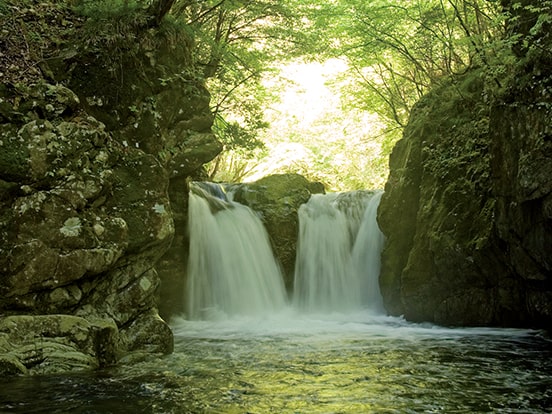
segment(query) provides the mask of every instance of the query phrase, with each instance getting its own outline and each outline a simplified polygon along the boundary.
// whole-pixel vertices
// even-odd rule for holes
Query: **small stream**
[[[0,413],[335,413],[546,413],[552,410],[552,342],[541,331],[480,328],[451,329],[408,323],[400,319],[359,312],[352,314],[306,315],[288,311],[262,319],[245,318],[216,321],[174,320],[175,352],[170,356],[94,373],[0,379]]]

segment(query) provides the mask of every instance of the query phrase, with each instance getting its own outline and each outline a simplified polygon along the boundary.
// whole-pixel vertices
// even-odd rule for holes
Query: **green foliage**
[[[139,0],[79,0],[75,6],[75,11],[84,16],[97,20],[121,17],[138,9],[144,8],[144,2]]]
[[[434,85],[450,75],[463,72],[473,65],[478,65],[487,60],[487,48],[490,41],[502,35],[502,22],[497,5],[489,2],[448,0],[413,0],[408,2],[393,0],[367,2],[356,0],[341,0],[333,14],[328,12],[333,8],[328,5],[325,12],[312,18],[322,19],[316,25],[327,33],[327,53],[346,54],[359,81],[349,92],[354,106],[358,106],[364,101],[364,108],[375,109],[386,117],[390,122],[402,127],[406,124],[413,104]]]
[[[240,182],[250,171],[253,163],[252,159],[260,154],[264,149],[264,144],[258,137],[260,131],[268,126],[267,122],[262,121],[262,114],[259,114],[251,119],[242,119],[241,122],[235,121],[228,121],[219,113],[215,118],[212,130],[216,137],[224,145],[224,151],[215,158],[207,167],[208,173],[211,179],[218,181],[231,182]],[[254,110],[252,113],[244,112],[248,116],[255,114]]]
[[[215,1],[211,0],[203,1],[180,0],[176,2],[172,10],[173,17],[186,24],[194,41],[193,56],[194,67],[207,79],[207,85],[212,97],[212,109],[216,117],[213,132],[223,144],[227,153],[220,156],[211,165],[212,176],[223,174],[220,167],[242,165],[242,163],[228,160],[247,159],[261,151],[262,143],[259,139],[259,135],[266,126],[263,116],[263,111],[269,97],[260,83],[264,72],[272,70],[272,63],[299,50],[295,46],[303,34],[298,30],[293,9],[277,0],[247,1],[231,0]],[[238,171],[235,175],[227,172],[225,176],[242,176]],[[243,170],[240,166],[237,170]]]
[[[240,123],[235,121],[227,121],[219,114],[215,119],[213,127],[213,131],[217,137],[223,144],[226,150],[241,151],[245,152],[253,150],[257,148],[262,148],[263,144],[257,137],[258,129],[266,127],[266,123],[257,121]],[[243,124],[249,126],[249,128],[243,126]]]
[[[249,162],[248,168],[247,181],[256,180],[267,174],[284,173],[299,173],[313,180],[323,182],[328,190],[344,190],[356,188],[378,188],[383,186],[387,172],[386,166],[387,161],[383,152],[392,146],[384,143],[391,135],[382,133],[384,126],[376,115],[370,114],[353,107],[343,107],[340,102],[340,95],[348,79],[341,79],[335,75],[344,70],[344,61],[335,60],[322,63],[306,62],[298,60],[284,66],[281,74],[274,74],[264,81],[267,87],[275,88],[279,94],[279,100],[273,102],[264,113],[271,126],[260,134],[260,138],[266,145],[266,151],[259,154]]]
[[[248,11],[242,11],[243,2],[227,2],[228,9],[216,8],[217,2],[206,2],[214,9],[207,13],[199,11],[189,21],[193,23],[202,22],[204,28],[210,28],[199,41],[202,55],[198,55],[198,62],[219,64],[214,76],[217,80],[209,84],[217,101],[216,110],[238,113],[239,105],[229,103],[237,97],[240,103],[248,94],[234,94],[241,82],[255,85],[265,68],[263,63],[270,59],[283,64],[294,56],[301,55],[308,59],[322,61],[335,57],[346,58],[349,66],[348,72],[340,74],[341,107],[344,112],[358,110],[378,114],[386,123],[381,136],[366,138],[379,145],[379,155],[370,155],[369,147],[359,143],[355,149],[338,145],[338,141],[332,140],[326,145],[298,125],[286,129],[288,136],[280,138],[282,142],[301,143],[311,155],[307,162],[292,162],[282,167],[309,175],[309,169],[318,171],[319,178],[335,187],[334,175],[354,186],[359,182],[376,182],[375,176],[386,176],[386,158],[408,120],[414,104],[431,89],[453,77],[476,68],[485,68],[479,74],[487,79],[487,83],[500,87],[500,80],[513,73],[512,66],[516,59],[511,50],[516,40],[514,36],[506,37],[504,29],[507,16],[503,14],[499,2],[478,0],[380,0],[367,2],[363,0],[337,0],[329,2],[310,0],[288,0],[283,6],[266,1],[249,4]],[[551,4],[547,0],[538,6],[524,4],[528,12],[537,16],[525,41],[537,46],[550,26],[550,16],[542,12]],[[357,165],[369,165],[384,172],[372,174],[364,167],[360,173],[342,165],[336,168],[339,151],[345,151],[352,160],[357,152],[374,162],[355,161]],[[281,23],[290,19],[296,34],[284,33]],[[235,23],[245,16],[250,20],[235,33]],[[284,39],[293,39],[295,49],[291,54]],[[258,14],[262,10],[270,10],[271,19],[266,20],[266,14]],[[274,28],[283,32],[272,37]],[[281,50],[287,51],[289,57],[282,56]],[[270,138],[263,135],[262,140],[270,142]],[[328,172],[328,177],[323,177],[322,171]],[[233,14],[241,9],[239,17]],[[262,102],[269,104],[266,96]],[[487,93],[484,88],[478,93]],[[343,140],[352,139],[344,135]]]
[[[552,1],[548,0],[543,0],[538,3],[538,5],[531,2],[524,2],[514,1],[510,8],[509,23],[520,35],[517,40],[520,42],[521,48],[525,50],[525,53],[530,53],[536,51],[539,53],[544,52],[550,56],[552,52],[549,47],[551,42],[552,34]]]

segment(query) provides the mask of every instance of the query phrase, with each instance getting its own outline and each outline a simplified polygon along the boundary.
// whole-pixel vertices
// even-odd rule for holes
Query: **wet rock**
[[[0,322],[0,370],[4,375],[23,374],[38,374],[73,371],[77,370],[97,368],[113,362],[118,351],[118,332],[117,327],[113,321],[105,320],[93,322],[79,317],[68,315],[53,315],[25,316],[20,315],[3,318]]]
[[[235,200],[250,207],[260,215],[269,235],[274,253],[282,267],[286,288],[291,291],[293,284],[293,276],[295,263],[296,247],[298,236],[298,220],[297,211],[302,204],[306,203],[312,194],[324,193],[324,188],[321,183],[311,182],[301,175],[295,174],[278,174],[265,177],[253,183],[240,185],[235,194]]]
[[[126,343],[126,348],[130,351],[146,351],[153,353],[170,354],[173,350],[173,340],[168,341],[167,338],[172,338],[173,335],[171,330],[164,320],[160,318],[156,311],[152,310],[142,318],[136,320],[120,332],[124,336]]]

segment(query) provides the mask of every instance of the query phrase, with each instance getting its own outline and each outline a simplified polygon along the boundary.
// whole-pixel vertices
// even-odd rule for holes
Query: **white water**
[[[385,239],[383,234],[380,230],[376,219],[377,215],[377,211],[383,192],[377,192],[369,201],[364,214],[355,242],[352,253],[352,257],[353,269],[357,274],[360,281],[360,289],[363,307],[371,310],[376,313],[383,313],[385,312],[379,286],[379,278],[381,263],[381,253],[383,249]]]
[[[263,320],[286,308],[286,296],[281,274],[271,250],[269,240],[260,220],[249,208],[226,198],[220,188],[208,189],[206,184],[194,184],[190,193],[189,212],[190,250],[187,291],[188,318],[212,320],[246,316]],[[383,237],[376,223],[376,211],[382,193],[352,192],[340,194],[315,195],[298,210],[300,225],[296,266],[293,304],[300,312],[312,314],[349,313],[368,308],[376,313],[383,313],[378,283],[381,250],[383,245]]]
[[[190,192],[189,205],[189,219],[190,253],[188,267],[187,300],[188,319],[218,319],[230,316],[259,316],[272,313],[284,307],[286,303],[286,295],[280,270],[273,256],[266,232],[259,218],[248,208],[238,203],[215,198],[206,193],[200,196]]]
[[[336,195],[317,195],[312,196],[308,203],[301,206],[299,210],[299,219],[300,227],[295,269],[294,302],[298,307],[307,311],[343,311],[358,308],[361,300],[358,281],[353,278],[350,256],[352,246],[347,215],[335,206]]]
[[[313,195],[307,204],[303,205],[299,210],[300,229],[295,274],[295,291],[294,302],[297,307],[309,312],[332,312],[355,311],[365,307],[377,312],[384,312],[378,283],[381,251],[383,247],[383,236],[377,225],[376,218],[377,209],[382,193],[378,192],[368,197],[364,192],[355,198],[336,194],[320,195]]]

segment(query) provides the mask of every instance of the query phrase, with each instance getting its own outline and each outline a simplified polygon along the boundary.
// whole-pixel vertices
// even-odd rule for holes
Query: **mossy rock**
[[[278,174],[265,177],[253,183],[240,185],[235,195],[235,200],[248,206],[255,211],[259,213],[269,235],[275,255],[282,267],[286,288],[291,292],[293,285],[293,276],[295,264],[296,250],[298,235],[298,217],[297,212],[300,206],[308,201],[312,194],[325,192],[322,183],[311,182],[301,175],[295,174]]]
[[[19,315],[5,317],[0,323],[0,371],[5,375],[28,374],[49,374],[94,369],[116,362],[117,356],[120,352],[118,330],[113,321],[105,320],[90,321],[83,318],[71,315]]]
[[[495,91],[496,85],[485,83],[485,72],[477,68],[443,82],[423,97],[413,110],[402,139],[396,145],[390,157],[390,175],[378,212],[378,222],[387,239],[382,258],[380,285],[386,308],[391,314],[402,315],[413,321],[429,321],[447,325],[545,326],[552,318],[547,301],[550,296],[550,264],[546,257],[552,243],[550,214],[546,207],[552,188],[550,184],[552,147],[549,138],[551,112],[543,102],[552,99],[549,93],[551,74],[534,76],[543,82],[529,85],[510,79],[503,80],[513,90],[522,89],[515,95]],[[537,95],[539,103],[533,102]]]

